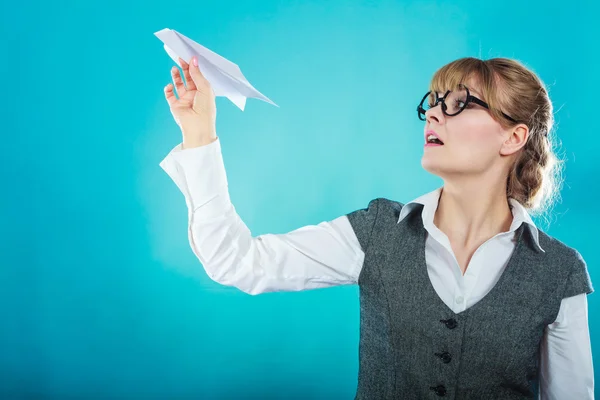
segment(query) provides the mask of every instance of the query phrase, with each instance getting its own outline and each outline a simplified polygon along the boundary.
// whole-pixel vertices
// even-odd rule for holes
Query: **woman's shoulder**
[[[555,237],[550,235],[542,230],[538,229],[538,235],[540,247],[544,250],[544,257],[546,261],[561,268],[566,268],[569,277],[565,285],[565,293],[564,297],[570,297],[584,292],[589,294],[594,291],[585,259],[579,251],[574,247]]]
[[[394,221],[398,221],[399,215],[404,205],[405,204],[382,197],[378,197],[369,201],[366,206],[355,210],[346,214],[347,217],[363,249],[366,249],[370,240],[373,231],[376,225],[391,225]]]
[[[378,197],[369,201],[367,206],[354,211],[347,214],[350,219],[358,221],[368,221],[370,225],[379,224],[387,224],[391,222],[398,222],[400,216],[404,211],[404,214],[411,213],[415,209],[420,209],[422,204],[415,202],[411,202],[405,203],[384,197]]]
[[[537,228],[538,234],[538,238],[540,245],[549,257],[556,258],[561,261],[580,262],[586,263],[578,250],[565,242],[549,234],[541,229]]]

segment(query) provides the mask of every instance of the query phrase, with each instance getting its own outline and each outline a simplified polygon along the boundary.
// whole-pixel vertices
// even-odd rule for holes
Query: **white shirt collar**
[[[407,203],[402,207],[399,218],[397,223],[399,223],[419,204],[423,204],[422,217],[425,225],[433,224],[433,219],[435,211],[437,207],[442,189],[442,186],[413,200]],[[510,227],[509,232],[514,232],[520,227],[522,223],[526,223],[530,230],[535,241],[536,246],[543,252],[545,252],[541,247],[539,243],[539,233],[537,228],[526,209],[517,201],[512,198],[508,198],[513,216],[513,220]]]

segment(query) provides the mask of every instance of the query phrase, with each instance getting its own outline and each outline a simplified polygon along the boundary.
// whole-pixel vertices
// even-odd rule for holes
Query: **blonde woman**
[[[340,285],[359,284],[360,300],[359,378],[356,399],[416,399],[446,397],[457,399],[529,399],[537,393],[544,399],[592,399],[594,382],[587,314],[587,297],[593,290],[586,264],[579,252],[538,229],[528,213],[542,210],[557,193],[556,179],[559,164],[552,150],[552,105],[542,80],[517,60],[462,58],[438,69],[416,111],[424,126],[422,167],[443,179],[443,186],[405,204],[384,198],[373,199],[366,207],[335,219],[282,234],[267,234],[254,237],[231,205],[221,150],[215,127],[216,111],[214,93],[194,62],[190,66],[180,59],[186,83],[175,66],[171,71],[179,99],[170,83],[164,91],[172,113],[184,137],[160,164],[183,192],[189,212],[189,243],[211,279],[253,295],[274,291],[296,291]]]

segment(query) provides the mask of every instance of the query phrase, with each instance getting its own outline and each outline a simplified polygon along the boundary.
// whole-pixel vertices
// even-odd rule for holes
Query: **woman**
[[[444,66],[434,74],[429,91],[417,108],[419,118],[425,121],[423,167],[443,179],[445,185],[406,204],[383,198],[373,199],[367,207],[316,225],[303,227],[286,234],[267,234],[253,237],[231,204],[220,146],[215,127],[216,110],[213,92],[194,61],[191,66],[180,59],[186,81],[185,85],[176,67],[171,71],[179,99],[175,95],[171,83],[164,90],[173,115],[183,134],[183,140],[160,164],[183,192],[189,211],[189,242],[211,279],[253,295],[273,291],[295,291],[347,284],[359,284],[361,315],[357,399],[417,399],[447,396],[459,399],[532,399],[538,390],[543,399],[593,399],[593,375],[587,314],[587,295],[593,292],[585,261],[577,251],[536,228],[528,213],[543,209],[557,191],[554,178],[558,164],[552,150],[552,105],[541,79],[516,60],[463,58]]]

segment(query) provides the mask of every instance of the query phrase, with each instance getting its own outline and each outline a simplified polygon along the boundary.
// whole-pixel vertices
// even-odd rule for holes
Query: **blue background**
[[[234,206],[253,234],[282,233],[363,208],[372,198],[383,197],[406,202],[441,185],[441,180],[421,169],[423,124],[414,111],[436,69],[461,56],[518,58],[547,82],[555,107],[563,158],[567,159],[562,200],[551,215],[549,227],[536,219],[542,229],[580,251],[588,264],[592,282],[600,281],[598,246],[598,156],[597,47],[598,2],[506,1],[501,3],[453,1],[177,1],[64,1],[3,2],[0,8],[2,96],[0,230],[0,398],[61,398],[350,399],[357,384],[359,309],[357,286],[251,296],[211,281],[189,248],[185,199],[158,164],[182,138],[162,93],[174,64],[153,33],[164,28],[175,29],[238,64],[251,83],[281,108],[250,98],[243,113],[225,98],[217,97],[217,123]],[[599,357],[598,296],[591,295],[589,319],[595,358]]]

